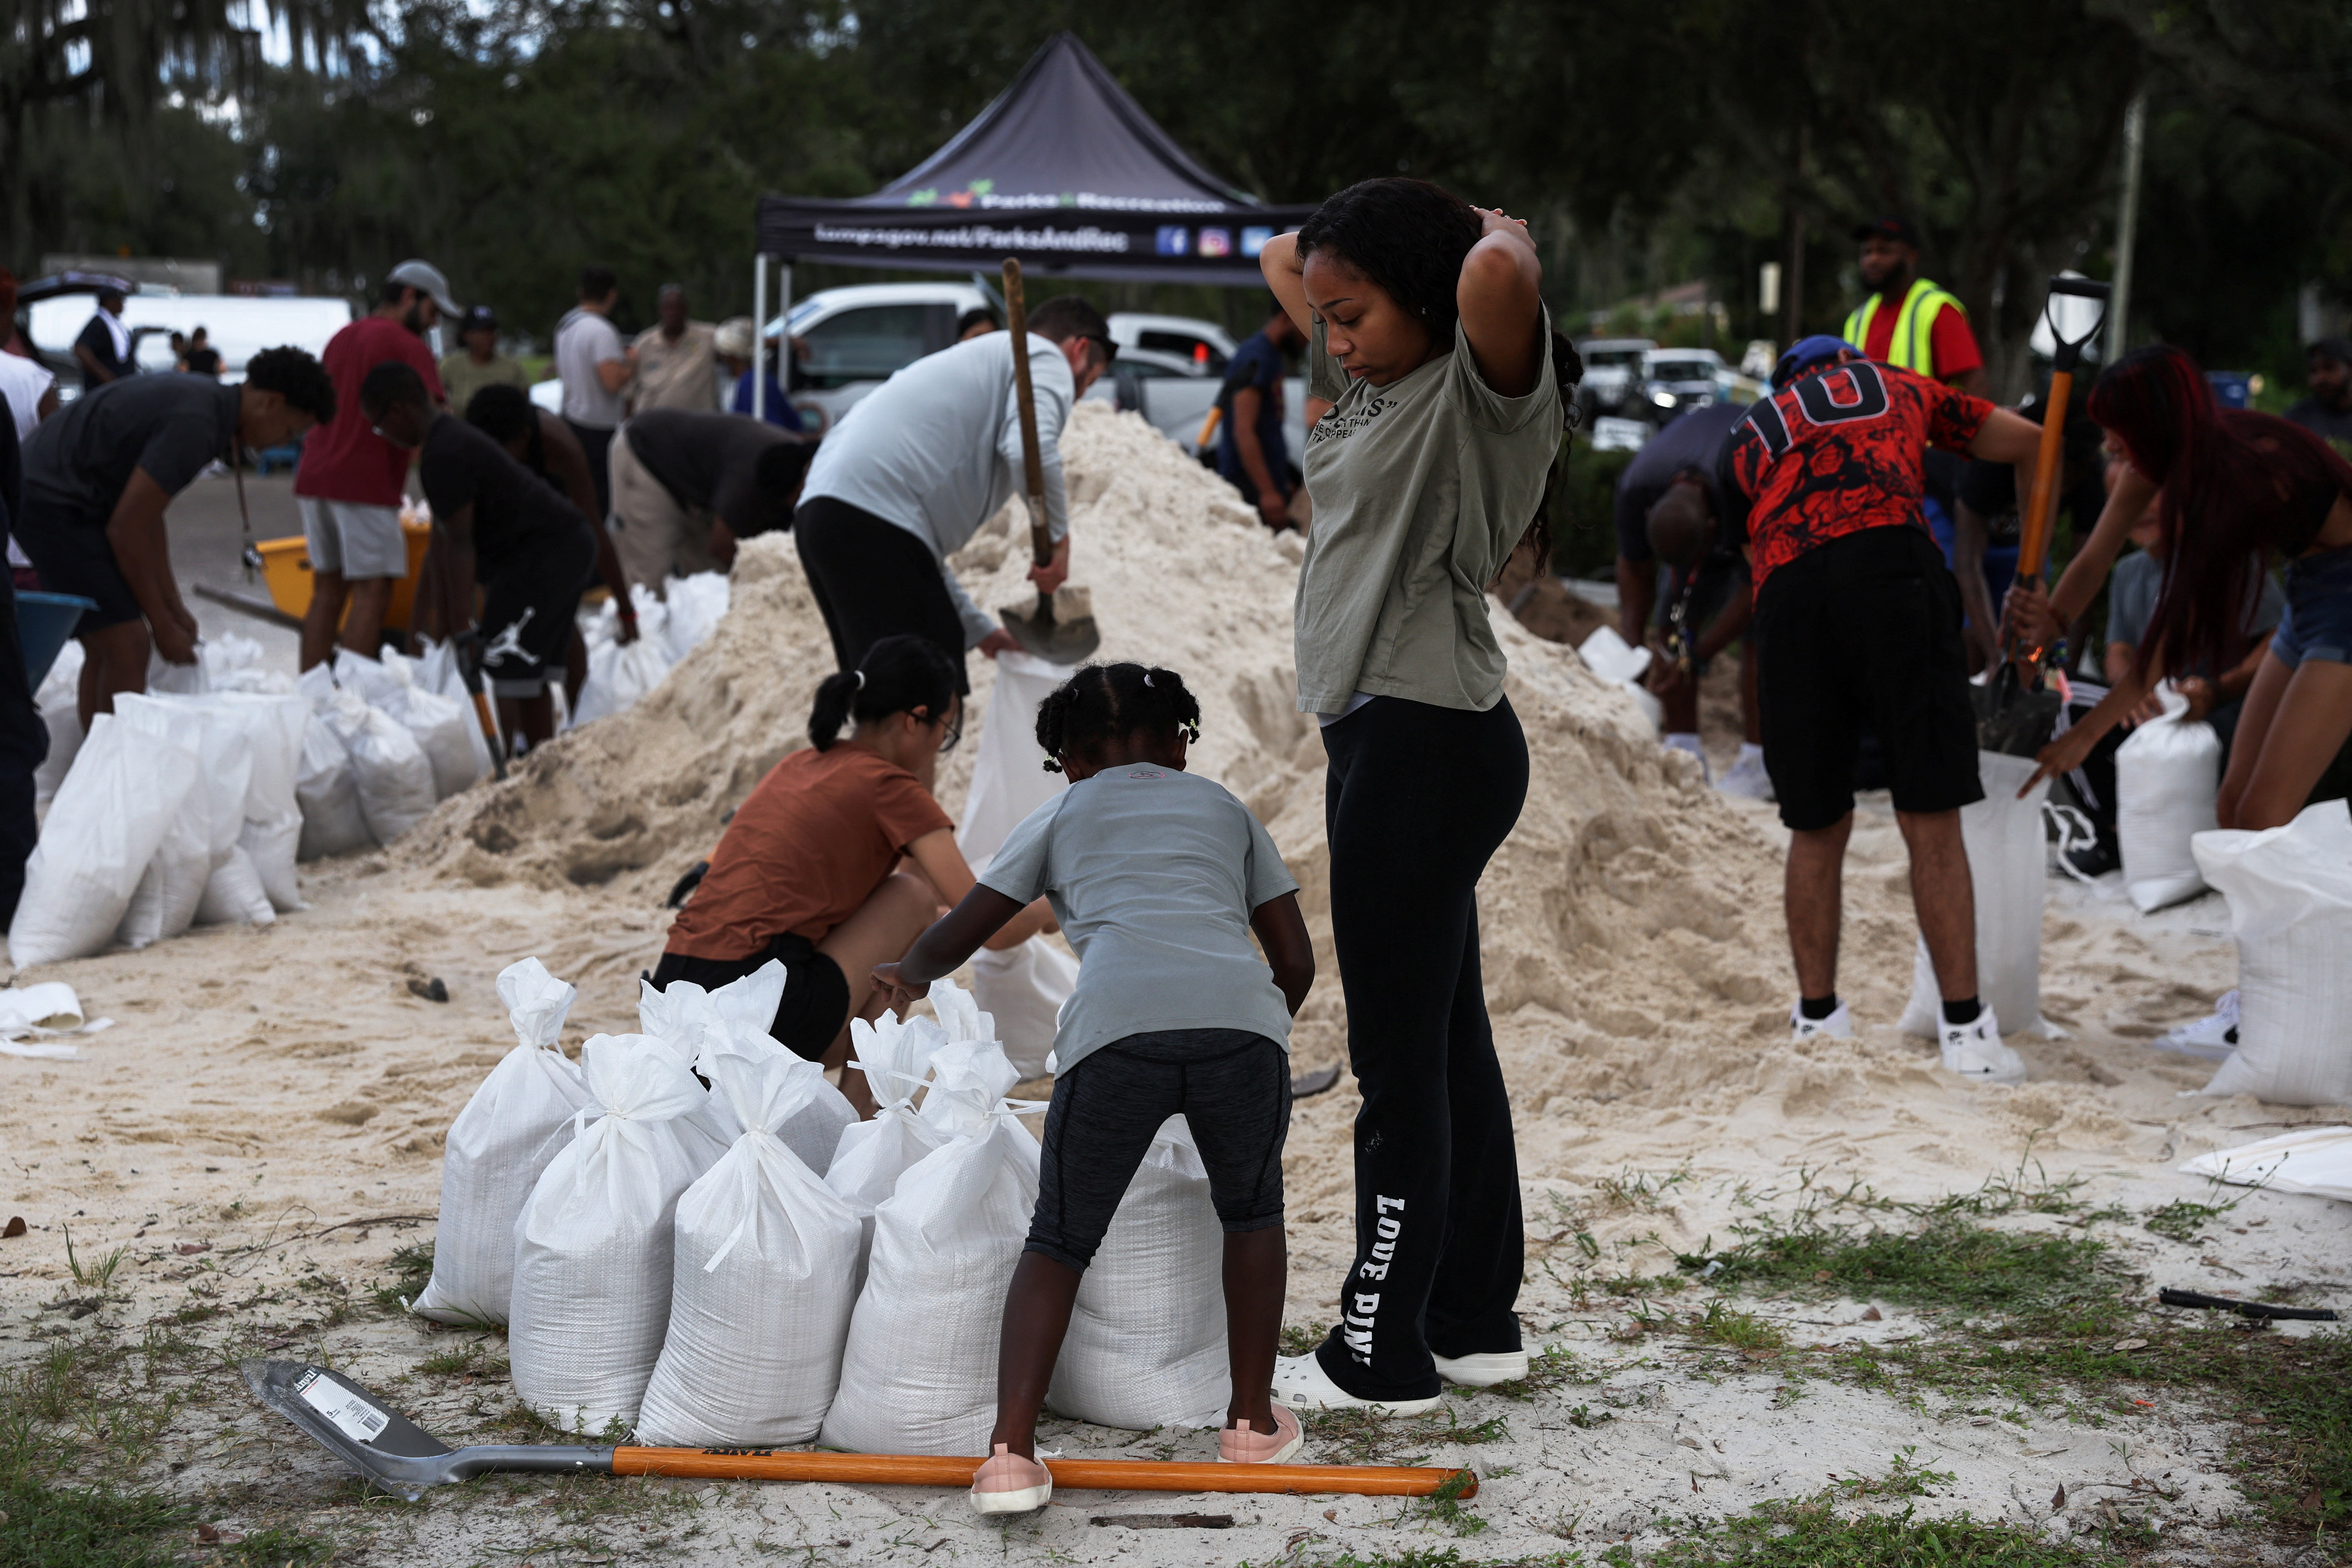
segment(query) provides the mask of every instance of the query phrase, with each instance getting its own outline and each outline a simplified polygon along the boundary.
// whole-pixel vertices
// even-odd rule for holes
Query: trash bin
[[[37,690],[85,611],[97,607],[96,602],[82,596],[28,591],[16,594],[19,634],[29,689]]]

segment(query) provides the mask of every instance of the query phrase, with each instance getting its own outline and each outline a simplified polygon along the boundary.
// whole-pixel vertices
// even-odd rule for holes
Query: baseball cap
[[[2313,342],[2306,348],[2306,359],[2328,358],[2352,366],[2352,341],[2342,337],[2323,337]]]
[[[1770,384],[1775,392],[1782,390],[1805,372],[1833,361],[1841,351],[1861,357],[1861,351],[1846,341],[1831,334],[1815,334],[1801,340],[1782,353],[1775,363]]]
[[[1907,245],[1916,249],[1924,248],[1918,231],[1909,220],[1899,216],[1886,216],[1869,221],[1855,227],[1852,232],[1852,238],[1857,242],[1874,237],[1887,238]]]
[[[427,293],[446,315],[455,316],[461,315],[460,308],[452,298],[446,276],[436,268],[421,259],[410,259],[401,263],[387,274],[387,280]]]
[[[497,331],[499,323],[494,310],[489,306],[478,304],[465,310],[458,327],[459,333],[480,330]]]

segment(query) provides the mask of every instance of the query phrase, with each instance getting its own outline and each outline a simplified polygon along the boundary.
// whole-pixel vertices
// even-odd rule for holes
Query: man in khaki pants
[[[659,595],[668,576],[730,569],[739,538],[788,526],[813,445],[793,433],[739,415],[656,408],[636,416],[621,427],[611,446],[612,510],[611,537],[626,575]]]

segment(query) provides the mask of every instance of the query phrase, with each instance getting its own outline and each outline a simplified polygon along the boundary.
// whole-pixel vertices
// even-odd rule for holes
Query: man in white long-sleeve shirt
[[[953,656],[961,680],[964,651],[976,647],[990,656],[1018,645],[966,593],[944,563],[1021,488],[1023,456],[1011,334],[997,331],[919,359],[851,408],[819,447],[808,471],[793,525],[796,542],[844,670],[854,669],[875,641],[901,633],[925,637]],[[1074,402],[1104,372],[1115,352],[1104,317],[1082,298],[1063,295],[1042,303],[1028,317],[1028,345],[1050,531],[1058,543],[1052,562],[1029,573],[1042,592],[1052,593],[1068,574],[1067,521],[1059,438]]]

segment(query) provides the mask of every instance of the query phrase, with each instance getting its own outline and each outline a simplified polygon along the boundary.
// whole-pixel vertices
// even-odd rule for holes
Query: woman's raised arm
[[[1506,396],[1522,396],[1535,390],[1542,368],[1544,345],[1541,332],[1540,264],[1524,223],[1495,211],[1480,209],[1486,233],[1465,258],[1457,288],[1457,308],[1478,372],[1493,390]]]
[[[1276,236],[1267,242],[1260,253],[1261,271],[1274,295],[1303,335],[1311,335],[1314,315],[1306,297],[1303,272],[1296,253],[1297,237],[1296,231]]]

